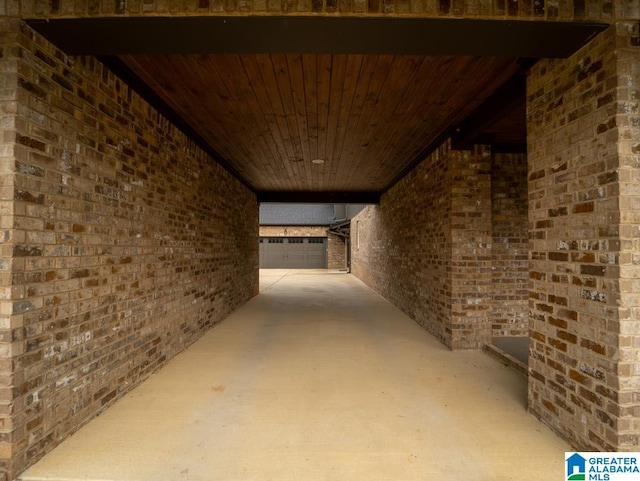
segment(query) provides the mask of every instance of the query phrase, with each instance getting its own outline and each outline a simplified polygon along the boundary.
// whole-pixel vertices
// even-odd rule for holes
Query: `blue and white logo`
[[[586,459],[578,453],[574,453],[566,459],[566,481],[585,481],[586,465]]]
[[[565,481],[636,481],[640,480],[640,453],[630,453],[572,452],[567,452],[565,455]]]

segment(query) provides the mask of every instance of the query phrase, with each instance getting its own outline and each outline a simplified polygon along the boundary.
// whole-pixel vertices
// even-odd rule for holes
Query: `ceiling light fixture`
[[[311,161],[313,162],[311,163],[316,164],[323,164],[326,162],[322,159],[315,159]]]

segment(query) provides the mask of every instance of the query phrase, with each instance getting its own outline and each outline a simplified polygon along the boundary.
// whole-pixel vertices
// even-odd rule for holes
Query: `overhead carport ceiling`
[[[291,17],[267,17],[140,18],[31,21],[32,26],[69,54],[95,54],[257,193],[260,201],[377,202],[379,196],[450,135],[464,148],[476,142],[489,143],[502,150],[521,150],[526,142],[525,119],[525,71],[538,58],[568,56],[604,27],[595,24],[436,19]]]

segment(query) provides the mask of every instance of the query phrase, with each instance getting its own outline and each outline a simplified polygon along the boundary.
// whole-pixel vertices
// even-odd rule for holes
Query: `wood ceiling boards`
[[[181,117],[258,191],[381,191],[432,141],[448,127],[463,119],[518,70],[515,59],[500,58],[397,56],[387,55],[353,55],[215,54],[208,55],[120,56],[121,60],[161,97]],[[311,162],[320,158],[326,162],[320,165]]]
[[[443,140],[457,132],[462,146],[485,139],[506,145],[524,144],[524,83],[509,82],[523,77],[522,57],[567,56],[602,29],[602,25],[578,23],[439,19],[268,16],[240,17],[215,16],[180,18],[104,18],[76,20],[29,21],[30,25],[68,53],[96,55],[258,194],[259,200],[373,202]]]

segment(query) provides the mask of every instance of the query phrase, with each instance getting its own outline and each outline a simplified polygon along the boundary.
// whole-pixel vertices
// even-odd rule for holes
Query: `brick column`
[[[640,62],[636,24],[615,24],[568,60],[542,61],[533,68],[528,83],[529,203],[531,266],[531,326],[529,400],[529,409],[580,450],[638,450],[640,366],[638,351],[640,332],[637,326],[640,302],[638,277],[640,225],[638,144],[640,119],[637,98]]]
[[[638,94],[640,90],[640,56],[638,22],[630,24],[622,23],[618,25],[619,47],[616,52],[618,78],[616,114],[615,118],[618,131],[618,187],[620,195],[619,202],[619,269],[614,269],[619,275],[619,336],[618,340],[619,358],[617,365],[617,402],[608,406],[614,417],[617,430],[616,447],[623,451],[637,451],[640,446],[640,355],[640,330],[638,326],[640,321],[640,115],[640,104]],[[617,217],[609,215],[611,222]],[[615,258],[604,259],[611,263]]]
[[[491,319],[493,337],[528,337],[529,251],[528,241],[527,202],[528,195],[527,182],[527,159],[526,154],[493,153],[493,158],[491,183],[492,199],[492,224],[493,242],[492,251],[493,265],[492,269],[493,299]]]
[[[491,152],[487,147],[477,146],[471,151],[451,151],[449,170],[451,201],[451,255],[450,262],[451,284],[451,316],[450,320],[451,344],[452,349],[461,348],[481,349],[491,338],[491,326],[489,316],[491,312],[492,288],[492,271],[491,190]]]
[[[20,353],[22,346],[22,318],[19,312],[25,304],[18,300],[14,305],[13,299],[22,294],[19,288],[13,290],[12,285],[14,230],[14,214],[15,152],[17,147],[15,143],[15,131],[18,114],[18,58],[15,56],[19,29],[19,20],[0,17],[0,433],[0,480],[6,479],[7,474],[13,470],[14,462],[12,458],[15,451],[15,441],[21,437],[22,433],[17,433],[12,415],[19,408],[15,404],[16,385],[20,383],[21,373],[14,372],[14,356]]]

